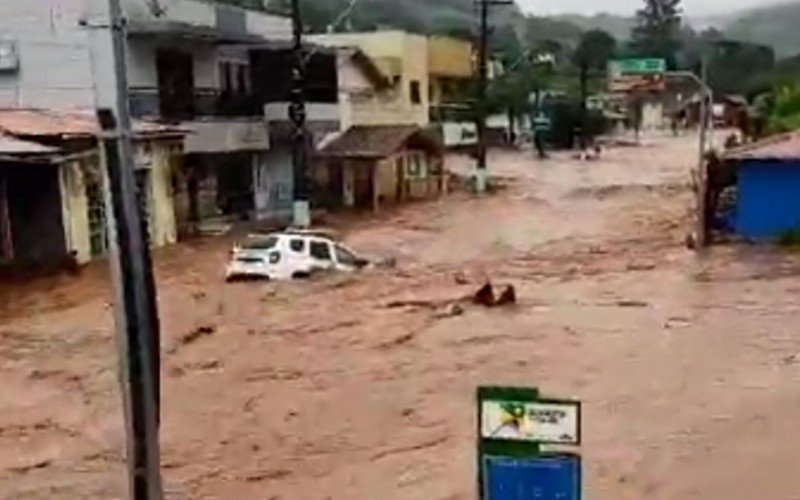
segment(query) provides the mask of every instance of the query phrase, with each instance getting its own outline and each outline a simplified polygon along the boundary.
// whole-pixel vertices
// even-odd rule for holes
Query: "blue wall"
[[[738,185],[736,225],[737,233],[742,236],[755,239],[771,239],[778,238],[787,231],[800,229],[800,160],[794,162],[746,161],[741,163],[738,170]]]

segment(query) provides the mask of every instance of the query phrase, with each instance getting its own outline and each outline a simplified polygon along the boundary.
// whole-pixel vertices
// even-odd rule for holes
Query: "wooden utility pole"
[[[115,287],[115,312],[119,353],[120,375],[127,439],[127,456],[129,480],[129,497],[133,500],[162,500],[158,434],[159,430],[160,370],[160,337],[155,286],[146,225],[138,200],[132,149],[126,57],[126,26],[119,0],[108,0],[109,12],[106,25],[92,28],[95,74],[102,72],[114,82],[113,88],[96,85],[97,115],[102,132],[101,139],[105,158],[107,198],[112,216],[109,220],[112,275]]]
[[[487,104],[489,41],[489,11],[492,6],[513,5],[513,0],[479,0],[480,30],[478,52],[478,61],[479,77],[477,97],[477,121],[476,125],[478,137],[477,155],[477,166],[475,174],[475,189],[477,194],[485,193],[487,186],[487,117],[488,113]]]
[[[308,162],[308,145],[306,127],[305,87],[306,81],[306,67],[307,63],[302,38],[302,19],[300,5],[300,0],[292,0],[291,5],[292,13],[293,37],[292,60],[293,58],[291,100],[289,114],[293,125],[292,138],[292,149],[294,188],[293,223],[296,227],[307,228],[311,225],[310,206],[310,176]]]

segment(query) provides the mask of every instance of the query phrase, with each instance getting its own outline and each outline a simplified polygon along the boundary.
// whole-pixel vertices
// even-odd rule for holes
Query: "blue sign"
[[[484,500],[581,500],[581,458],[575,455],[543,455],[537,457],[520,459],[491,457],[486,457],[484,463],[485,471]]]

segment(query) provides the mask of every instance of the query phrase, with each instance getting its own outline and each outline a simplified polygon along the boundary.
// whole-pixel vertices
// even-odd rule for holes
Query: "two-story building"
[[[462,148],[477,145],[477,128],[475,122],[473,108],[476,57],[473,44],[468,41],[449,37],[433,36],[428,39],[428,67],[430,83],[430,115],[431,127],[442,139],[444,146],[448,148]]]
[[[398,31],[318,35],[311,37],[313,43],[337,49],[339,104],[341,120],[341,133],[330,137],[318,148],[315,180],[323,194],[327,205],[350,207],[368,207],[377,210],[381,204],[434,196],[443,192],[445,183],[439,142],[430,131],[430,87],[427,38]]]
[[[291,22],[286,18],[198,0],[121,0],[127,23],[127,57],[130,109],[135,119],[178,125],[189,132],[184,143],[183,165],[176,180],[175,210],[179,228],[186,232],[207,221],[285,217],[291,212],[293,185],[289,140],[288,101],[291,70]],[[107,2],[103,0],[46,0],[4,4],[0,18],[0,106],[43,108],[65,110],[93,108],[99,96],[113,91],[113,77],[110,73]],[[321,133],[340,129],[337,100],[336,54],[316,49],[308,64],[309,130]]]

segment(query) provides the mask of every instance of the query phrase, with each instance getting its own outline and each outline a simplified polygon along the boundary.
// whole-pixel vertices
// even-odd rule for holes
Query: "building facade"
[[[378,92],[352,93],[344,115],[343,129],[356,125],[414,125],[425,127],[429,124],[429,94],[428,45],[426,37],[399,31],[380,31],[365,33],[343,33],[309,36],[311,43],[329,47],[357,49],[367,56],[389,85]],[[358,85],[360,76],[349,72],[353,80],[342,83],[346,86]]]
[[[185,142],[180,174],[176,180],[177,224],[182,233],[194,231],[204,224],[222,221],[285,218],[290,214],[293,186],[289,141],[288,93],[291,71],[290,47],[291,23],[285,18],[197,0],[160,0],[153,2],[122,0],[127,22],[127,62],[131,112],[138,120],[176,124],[190,132]],[[0,22],[0,53],[14,55],[0,62],[0,106],[42,108],[64,110],[93,108],[98,102],[107,102],[114,89],[109,50],[106,0],[43,0],[35,2],[6,2]],[[334,113],[337,96],[335,55],[320,53],[309,62],[309,127],[311,131],[339,129],[338,114]]]
[[[0,109],[0,131],[4,137],[30,145],[31,151],[14,152],[6,146],[0,168],[0,245],[3,249],[1,261],[6,266],[50,269],[69,261],[76,264],[84,263],[107,252],[108,246],[105,194],[103,187],[101,160],[97,139],[99,128],[92,114],[45,111],[28,109]],[[133,131],[134,165],[140,204],[151,244],[157,248],[177,241],[175,202],[175,184],[185,131],[178,128],[135,122]]]

